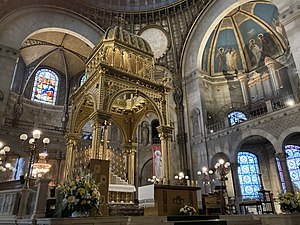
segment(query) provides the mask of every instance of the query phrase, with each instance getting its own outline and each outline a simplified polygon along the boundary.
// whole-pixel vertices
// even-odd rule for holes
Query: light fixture
[[[204,193],[207,193],[207,186],[209,186],[208,192],[211,192],[211,186],[214,181],[214,176],[213,178],[214,171],[211,169],[206,168],[208,167],[202,167],[201,171],[197,171],[197,174],[200,178],[200,182],[202,183],[204,191]]]
[[[32,168],[33,166],[33,162],[38,150],[37,149],[37,143],[41,136],[41,132],[38,130],[34,130],[32,133],[32,138],[29,139],[28,144],[25,149],[25,142],[28,138],[28,134],[22,134],[20,135],[21,145],[21,150],[25,152],[29,155],[28,168],[28,169],[24,185],[25,188],[29,188],[29,181],[30,177],[33,172]],[[47,155],[46,154],[47,150],[47,146],[50,142],[50,138],[45,138],[43,139],[44,147],[44,153],[41,153],[39,160],[45,160]],[[37,168],[39,168],[39,171],[43,171],[45,173],[46,170],[50,169],[51,166],[39,167],[43,164],[37,164],[35,167],[35,172],[37,172]],[[39,163],[43,163],[45,162],[41,162]]]

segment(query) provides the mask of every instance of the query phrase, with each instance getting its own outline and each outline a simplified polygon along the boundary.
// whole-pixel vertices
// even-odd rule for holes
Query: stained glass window
[[[87,78],[85,73],[81,78],[80,81],[80,86],[84,85],[83,84],[83,82],[84,84]]]
[[[291,179],[295,186],[299,189],[300,189],[300,168],[299,170],[300,164],[300,147],[295,145],[286,145],[285,147],[285,151],[287,155],[287,164],[289,171]]]
[[[58,77],[55,72],[49,69],[43,68],[44,69],[39,69],[36,73],[35,78],[34,85],[32,93],[32,98],[30,98],[34,101],[37,101],[42,103],[51,104],[55,104],[56,100],[58,85]]]
[[[258,192],[260,189],[259,169],[257,157],[253,153],[245,152],[239,152],[238,155],[238,161],[239,165],[238,170],[238,174],[241,188],[242,198],[245,199],[256,199],[260,196],[258,196]]]
[[[283,191],[286,192],[286,188],[284,180],[284,177],[281,164],[280,165],[280,161],[278,157],[276,157],[276,161],[279,175],[282,186]]]
[[[236,111],[232,111],[234,112],[231,112],[228,116],[230,123],[231,126],[241,123],[247,120],[247,119],[246,115],[242,112]]]

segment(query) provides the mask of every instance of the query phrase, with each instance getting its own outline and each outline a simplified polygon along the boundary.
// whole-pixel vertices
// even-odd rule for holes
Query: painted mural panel
[[[250,62],[249,69],[254,69],[260,66],[264,65],[264,61],[265,57],[269,57],[274,58],[282,54],[282,51],[278,41],[275,41],[274,36],[263,28],[259,24],[255,22],[251,19],[248,19],[239,26],[241,34],[243,38],[244,44],[245,44],[244,49],[248,56],[248,62]]]
[[[219,31],[218,36],[218,38],[215,46],[214,65],[214,72],[216,73],[220,72],[229,71],[241,70],[242,66],[236,38],[233,29],[226,29]]]
[[[202,60],[202,70],[208,72],[209,58],[210,58],[211,50],[212,49],[211,46],[212,39],[214,35],[215,31],[213,31],[210,36],[207,42],[203,53]]]

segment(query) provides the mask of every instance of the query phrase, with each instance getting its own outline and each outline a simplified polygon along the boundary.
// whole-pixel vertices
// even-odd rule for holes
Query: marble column
[[[286,191],[294,193],[293,185],[291,180],[289,171],[286,160],[286,154],[283,152],[279,152],[281,153],[276,153],[276,157],[279,159],[282,170],[284,180],[286,187]]]
[[[156,128],[158,130],[161,142],[162,160],[162,165],[163,183],[165,184],[169,184],[174,183],[173,181],[174,173],[173,175],[172,162],[172,157],[171,140],[173,127],[167,126],[160,126]]]

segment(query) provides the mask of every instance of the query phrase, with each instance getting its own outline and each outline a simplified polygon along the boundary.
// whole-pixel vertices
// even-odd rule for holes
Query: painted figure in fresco
[[[216,57],[218,62],[218,72],[220,72],[224,70],[225,70],[226,63],[226,59],[225,52],[226,52],[223,47],[220,47],[218,50],[217,55],[216,53]]]
[[[272,22],[275,27],[276,31],[285,38],[287,37],[285,30],[283,26],[278,19],[275,18],[274,17]]]
[[[273,51],[274,47],[277,48],[275,47],[277,46],[272,46],[270,37],[266,33],[265,35],[261,33],[260,32],[257,37],[260,42],[261,46],[262,58],[263,59],[266,57],[271,57],[276,53]]]
[[[229,48],[228,52],[226,54],[226,63],[228,70],[237,70],[237,53],[235,49],[236,48],[231,47],[233,48]]]
[[[162,157],[161,152],[160,150],[156,150],[154,153],[154,173],[157,178],[162,178]]]
[[[250,39],[249,42],[249,48],[251,52],[252,52],[254,56],[255,62],[257,65],[260,62],[261,58],[262,52],[261,48],[257,45],[254,39]]]

